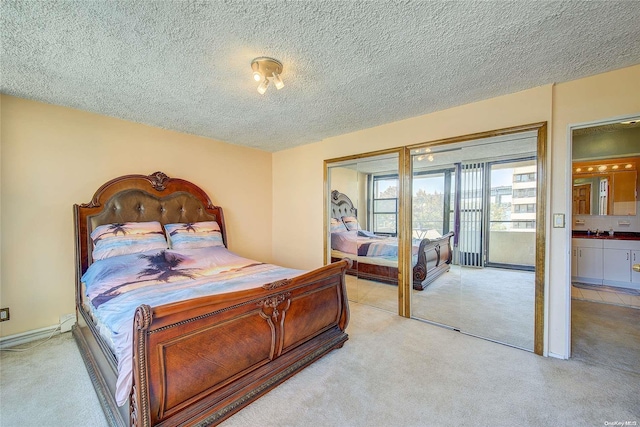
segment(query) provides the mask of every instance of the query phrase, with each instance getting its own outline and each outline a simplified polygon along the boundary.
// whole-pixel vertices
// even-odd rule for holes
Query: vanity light
[[[280,76],[284,67],[281,62],[275,59],[267,57],[257,57],[251,63],[251,67],[253,71],[253,77],[255,81],[259,81],[261,82],[257,89],[260,94],[264,94],[271,80],[278,91],[285,86]]]

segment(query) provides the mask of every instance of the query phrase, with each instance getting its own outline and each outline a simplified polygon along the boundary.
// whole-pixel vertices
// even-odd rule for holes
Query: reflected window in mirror
[[[398,232],[397,223],[398,225],[398,174],[391,175],[375,175],[371,176],[372,185],[370,189],[372,204],[371,214],[372,218],[372,232],[379,235],[397,236]]]

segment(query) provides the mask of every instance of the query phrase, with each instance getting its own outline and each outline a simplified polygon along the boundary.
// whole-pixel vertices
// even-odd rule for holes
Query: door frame
[[[572,287],[571,278],[571,261],[572,239],[573,215],[573,191],[567,191],[565,200],[567,215],[570,222],[565,232],[565,238],[567,250],[567,255],[565,263],[565,311],[566,315],[565,322],[566,339],[565,346],[565,352],[567,359],[571,358],[572,344],[572,306],[571,291]],[[566,188],[572,188],[573,182],[573,130],[599,126],[617,123],[628,120],[638,119],[639,113],[616,116],[610,118],[571,124],[567,125],[567,151],[565,169],[570,172],[565,175],[565,184]]]

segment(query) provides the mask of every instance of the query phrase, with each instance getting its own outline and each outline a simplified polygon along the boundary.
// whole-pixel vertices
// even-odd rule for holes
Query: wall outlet
[[[10,320],[10,312],[8,307],[6,308],[4,308],[0,309],[0,322]]]
[[[67,332],[71,330],[73,325],[75,322],[76,318],[75,314],[65,314],[60,316],[60,332],[62,333]]]

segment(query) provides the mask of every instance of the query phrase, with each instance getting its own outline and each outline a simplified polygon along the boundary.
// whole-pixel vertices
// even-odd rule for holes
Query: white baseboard
[[[568,358],[563,355],[560,355],[555,353],[549,352],[548,355],[550,357],[556,358],[558,359],[567,360]]]
[[[53,325],[48,327],[47,327],[12,335],[0,338],[0,349],[8,348],[38,340],[47,338],[58,329],[60,328],[60,325]]]

